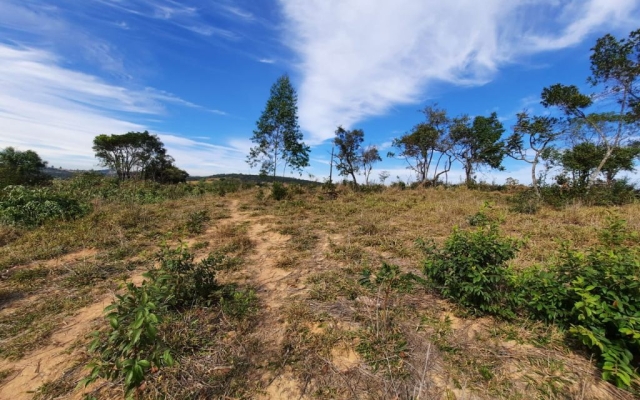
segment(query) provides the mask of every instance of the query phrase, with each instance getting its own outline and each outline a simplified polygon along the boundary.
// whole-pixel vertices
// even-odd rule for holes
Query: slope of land
[[[218,271],[218,279],[224,287],[236,287],[252,301],[197,307],[181,311],[161,325],[163,340],[172,345],[179,365],[150,374],[138,395],[142,398],[253,398],[276,399],[304,398],[491,399],[496,398],[629,399],[633,396],[601,380],[594,361],[567,344],[563,331],[534,321],[504,321],[488,317],[476,318],[441,298],[429,288],[416,284],[395,291],[362,283],[379,273],[382,263],[397,265],[401,271],[421,275],[422,254],[414,243],[419,238],[443,242],[454,226],[468,227],[468,219],[489,201],[488,213],[502,220],[501,231],[527,242],[512,264],[521,269],[551,259],[562,238],[582,249],[592,245],[611,210],[576,205],[560,210],[543,208],[537,215],[511,213],[507,194],[453,189],[387,190],[375,193],[355,193],[343,188],[333,201],[316,187],[290,190],[288,199],[275,202],[260,187],[219,196],[210,194],[148,204],[96,204],[91,214],[78,220],[12,233],[0,249],[0,265],[5,266],[0,286],[0,399],[30,399],[80,398],[84,392],[99,398],[123,398],[122,383],[100,381],[83,390],[74,389],[87,372],[89,334],[108,325],[99,315],[127,279],[139,284],[142,272],[157,265],[156,254],[163,241],[172,247],[184,240],[199,261],[212,253],[225,253],[233,262]],[[636,231],[640,230],[640,207],[636,204],[614,209]]]

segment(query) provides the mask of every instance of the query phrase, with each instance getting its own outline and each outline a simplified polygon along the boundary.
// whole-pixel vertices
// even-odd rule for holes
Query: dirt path
[[[247,258],[243,272],[253,287],[257,287],[257,293],[266,313],[261,331],[267,350],[279,354],[286,329],[286,325],[282,317],[282,309],[290,304],[305,291],[304,279],[307,273],[298,269],[286,270],[276,267],[278,257],[285,254],[290,237],[272,231],[268,220],[260,220],[239,209],[239,201],[234,199],[230,205],[231,218],[224,220],[233,224],[247,224],[247,234],[255,245],[254,250]],[[72,316],[65,318],[64,327],[52,335],[50,344],[35,351],[16,361],[0,360],[0,370],[12,370],[11,375],[0,384],[0,400],[23,400],[31,399],[38,388],[47,382],[55,381],[68,369],[74,366],[79,360],[79,354],[71,349],[78,341],[82,341],[88,333],[96,328],[95,323],[102,315],[103,310],[113,299],[113,292],[92,305],[80,309]],[[298,383],[292,375],[286,371],[280,371],[274,376],[265,376],[265,398],[274,399],[299,398]],[[141,273],[136,273],[129,280],[138,285],[142,279]],[[215,233],[215,226],[197,239],[204,239]]]

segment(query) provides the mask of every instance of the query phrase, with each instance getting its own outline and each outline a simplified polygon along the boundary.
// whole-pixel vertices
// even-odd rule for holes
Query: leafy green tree
[[[399,155],[406,160],[409,169],[413,170],[416,174],[420,183],[426,184],[429,178],[429,173],[435,157],[437,159],[433,176],[433,183],[435,184],[439,176],[449,171],[451,167],[451,141],[449,136],[449,132],[451,125],[451,119],[446,115],[446,111],[435,106],[428,106],[422,111],[426,118],[426,121],[419,123],[408,133],[399,138],[394,139],[393,146],[400,150]],[[438,172],[438,168],[443,159],[445,160],[444,169]],[[394,152],[390,152],[388,156],[395,156]]]
[[[17,150],[12,147],[8,147],[0,151],[0,188],[10,185],[36,185],[50,182],[51,178],[42,171],[47,166],[47,162],[43,161],[37,153],[31,150],[21,151]]]
[[[365,185],[369,185],[369,178],[374,164],[382,160],[380,156],[378,148],[375,146],[370,146],[365,149],[362,149],[360,157],[362,165],[363,172],[365,179]]]
[[[93,149],[102,165],[115,170],[120,180],[124,180],[138,177],[163,183],[171,183],[184,182],[189,175],[174,165],[174,159],[168,155],[163,143],[157,136],[146,132],[129,132],[125,134],[100,135],[95,138]]]
[[[309,166],[309,154],[310,148],[302,141],[303,137],[298,124],[297,109],[297,95],[287,75],[282,75],[271,88],[270,95],[265,108],[256,124],[257,128],[253,133],[251,140],[257,145],[251,148],[246,162],[253,168],[258,164],[262,165],[260,171],[262,175],[272,174],[275,179],[279,161],[283,163],[283,176],[288,166],[300,172],[305,167]]]
[[[536,172],[536,168],[540,161],[551,156],[551,147],[554,142],[564,135],[566,131],[565,127],[558,118],[543,116],[536,116],[532,117],[525,111],[517,115],[517,122],[513,129],[513,133],[506,141],[507,155],[517,160],[525,161],[531,165],[531,170],[532,186],[537,196],[541,196]],[[525,139],[527,143],[525,146]]]
[[[362,129],[346,130],[339,125],[335,133],[334,143],[338,150],[337,158],[339,163],[336,166],[341,176],[351,176],[354,184],[357,188],[357,180],[355,174],[359,172],[362,161],[361,160],[360,151],[362,143],[364,139],[364,133]]]
[[[616,148],[623,147],[628,140],[636,135],[640,118],[640,96],[637,79],[640,75],[640,29],[630,33],[628,38],[619,40],[608,34],[597,40],[591,55],[591,76],[587,79],[591,85],[601,87],[601,92],[590,96],[581,93],[575,85],[556,84],[544,89],[542,93],[542,104],[546,107],[557,107],[575,123],[597,138],[597,145],[605,150],[596,167],[591,172],[588,178],[588,186],[593,185]],[[587,112],[588,108],[593,105],[594,99],[599,99],[599,105],[615,104],[606,112]]]
[[[603,146],[588,142],[583,142],[576,145],[572,148],[564,151],[560,154],[559,160],[564,170],[571,175],[573,184],[579,187],[583,187],[588,186],[590,178],[594,171],[598,169],[600,162],[608,150]],[[633,171],[635,167],[634,162],[640,155],[640,142],[632,142],[628,146],[613,148],[610,156],[600,170],[608,184],[612,183],[619,172],[624,171]]]
[[[185,182],[189,175],[187,172],[179,168],[174,165],[174,159],[164,153],[162,153],[153,158],[146,166],[143,173],[144,179],[151,180],[161,183],[173,183],[173,184]]]
[[[493,112],[489,117],[477,116],[472,121],[468,116],[458,117],[453,120],[450,135],[452,143],[451,151],[454,157],[463,165],[465,172],[465,181],[467,186],[471,186],[474,183],[473,174],[476,169],[485,166],[495,169],[503,170],[502,162],[506,154],[506,150],[501,139],[504,129],[495,112]]]
[[[100,135],[95,138],[93,148],[95,155],[100,161],[101,165],[115,170],[120,180],[130,179],[135,175],[140,175],[151,161],[155,159],[166,155],[166,151],[163,144],[157,136],[146,132],[130,132],[120,135],[115,134],[109,135]]]

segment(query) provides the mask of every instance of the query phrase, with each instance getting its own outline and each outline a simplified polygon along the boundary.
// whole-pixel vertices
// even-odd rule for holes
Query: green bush
[[[68,220],[76,218],[83,215],[88,211],[89,207],[70,197],[64,194],[59,193],[49,188],[29,188],[22,186],[9,186],[3,190],[0,200],[0,222],[7,225],[33,227],[41,225],[47,221],[52,220]]]
[[[97,353],[98,357],[89,364],[91,371],[88,377],[80,381],[79,386],[85,386],[99,378],[116,381],[124,378],[125,398],[132,398],[133,391],[144,381],[145,376],[150,369],[173,365],[174,361],[169,350],[159,338],[158,329],[161,318],[158,314],[167,306],[162,301],[163,293],[151,282],[143,282],[139,288],[130,282],[127,286],[127,293],[118,296],[116,301],[105,309],[110,324],[111,332],[107,334],[103,332],[95,332],[93,340],[89,348],[89,353]]]
[[[512,272],[505,264],[514,257],[520,244],[515,240],[501,236],[494,224],[481,227],[474,231],[463,231],[456,228],[453,233],[446,241],[442,248],[437,248],[433,243],[427,244],[419,240],[419,244],[426,256],[423,265],[423,270],[437,290],[444,296],[468,308],[476,315],[492,314],[507,317],[513,317],[511,291]]]
[[[144,274],[147,279],[138,287],[131,283],[127,285],[125,293],[117,296],[116,301],[105,309],[109,323],[109,330],[94,332],[95,337],[89,348],[89,352],[94,355],[94,360],[88,365],[91,369],[90,375],[78,384],[85,386],[99,378],[117,381],[124,379],[126,398],[132,398],[135,389],[140,386],[149,370],[173,365],[174,361],[170,349],[161,339],[159,327],[164,315],[169,311],[200,303],[209,305],[219,297],[219,287],[215,278],[216,263],[224,261],[224,257],[214,255],[198,263],[194,263],[194,256],[184,244],[174,249],[164,246],[158,256],[160,267]],[[247,303],[246,296],[236,295],[233,301]]]
[[[278,201],[282,200],[286,198],[288,194],[288,190],[287,189],[282,183],[278,182],[274,182],[272,186],[271,195],[273,199]]]
[[[522,214],[535,214],[539,211],[541,203],[541,199],[534,190],[530,189],[518,193],[511,198],[510,201],[512,205],[510,210]]]
[[[621,387],[629,387],[633,379],[639,377],[636,370],[640,353],[640,261],[638,236],[628,231],[623,220],[612,218],[608,228],[602,231],[599,245],[587,251],[577,251],[565,245],[556,263],[544,269],[539,268],[527,272],[518,278],[519,291],[524,307],[533,315],[543,320],[555,322],[569,329],[569,333],[599,355],[604,379],[612,381]]]
[[[201,211],[196,211],[188,213],[186,225],[188,231],[193,234],[197,234],[202,233],[204,229],[204,225],[211,220],[211,218],[207,210],[199,210]]]

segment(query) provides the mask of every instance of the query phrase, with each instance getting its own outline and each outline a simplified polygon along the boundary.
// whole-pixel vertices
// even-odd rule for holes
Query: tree
[[[258,164],[262,165],[260,171],[262,175],[272,174],[275,179],[278,164],[281,160],[284,164],[283,171],[283,176],[287,166],[300,172],[305,167],[309,166],[309,154],[310,148],[302,142],[303,136],[298,125],[297,108],[297,95],[287,75],[283,75],[271,87],[270,95],[264,110],[256,123],[257,127],[251,139],[256,146],[251,148],[246,162],[253,168]]]
[[[336,166],[341,176],[351,176],[354,184],[357,188],[357,180],[355,174],[359,172],[361,161],[359,150],[364,139],[364,133],[361,129],[347,130],[339,126],[335,133],[334,143],[338,150],[337,159],[339,160]]]
[[[93,150],[95,151],[95,155],[100,161],[101,165],[115,170],[120,180],[130,179],[135,175],[140,175],[152,160],[159,157],[163,157],[166,153],[163,144],[156,135],[152,135],[147,131],[142,132],[130,132],[120,135],[115,134],[109,135],[100,135],[94,138]]]
[[[134,177],[165,183],[173,183],[184,182],[189,175],[174,165],[174,159],[168,155],[164,145],[157,135],[151,135],[148,131],[144,132],[129,132],[125,134],[100,135],[95,138],[93,149],[102,165],[115,170],[120,180],[130,179]]]
[[[412,131],[393,141],[393,146],[400,150],[399,155],[404,158],[408,165],[408,168],[415,172],[420,183],[426,184],[429,178],[429,173],[435,157],[437,158],[433,175],[433,183],[435,184],[439,176],[450,170],[451,164],[451,160],[449,151],[451,148],[448,134],[451,126],[451,121],[444,109],[440,109],[435,106],[428,106],[421,112],[426,116],[426,121],[418,124],[412,129]],[[438,173],[438,168],[444,157],[445,159],[445,168]],[[389,155],[394,157],[394,153],[390,152]],[[447,163],[446,157],[450,158]]]
[[[363,150],[362,148],[360,158],[362,165],[363,173],[365,177],[365,185],[369,185],[369,178],[374,164],[382,160],[379,154],[378,148],[375,146],[370,146]]]
[[[473,182],[473,174],[475,170],[483,166],[487,166],[491,168],[502,170],[504,169],[501,164],[506,154],[504,146],[500,139],[504,131],[503,125],[498,119],[497,115],[494,111],[489,117],[477,116],[472,121],[467,115],[453,119],[450,133],[451,141],[451,151],[454,157],[463,165],[465,172],[465,181],[467,186],[471,186]]]
[[[163,152],[152,159],[146,166],[143,172],[144,179],[151,180],[161,183],[173,183],[173,184],[186,182],[189,175],[187,172],[175,166],[173,157],[170,156]]]
[[[513,133],[506,141],[507,155],[517,160],[525,161],[531,165],[531,172],[532,186],[537,196],[541,196],[537,178],[536,168],[541,160],[549,157],[552,143],[560,138],[566,132],[560,120],[556,118],[545,116],[537,116],[531,117],[525,110],[517,115],[517,122],[513,129]],[[525,139],[526,137],[527,145],[525,145]],[[533,151],[533,155],[529,154]]]
[[[8,147],[0,151],[0,187],[4,187],[10,185],[34,185],[43,184],[49,182],[52,178],[44,173],[43,170],[47,166],[47,162],[43,161],[37,153],[31,150],[21,151],[16,150],[12,147]]]
[[[630,33],[629,39],[618,39],[608,34],[597,40],[591,55],[591,75],[587,80],[593,87],[599,86],[603,89],[600,93],[589,96],[582,94],[575,85],[556,84],[544,89],[542,93],[542,104],[546,107],[557,107],[575,123],[587,128],[593,133],[597,141],[596,145],[604,150],[602,157],[589,175],[587,185],[593,185],[616,148],[624,147],[626,141],[636,135],[640,118],[640,101],[638,83],[640,72],[640,29]],[[593,104],[596,98],[600,107],[611,106],[608,111],[588,113],[586,110]]]
[[[601,160],[606,152],[606,148],[589,142],[582,142],[560,153],[559,160],[565,172],[571,174],[573,185],[580,187],[585,187],[589,185],[589,181],[592,174],[599,166]],[[634,162],[640,155],[640,142],[633,142],[626,146],[612,149],[611,155],[601,169],[601,174],[604,174],[607,184],[611,184],[614,180],[616,175],[622,171],[633,171],[635,166]]]

